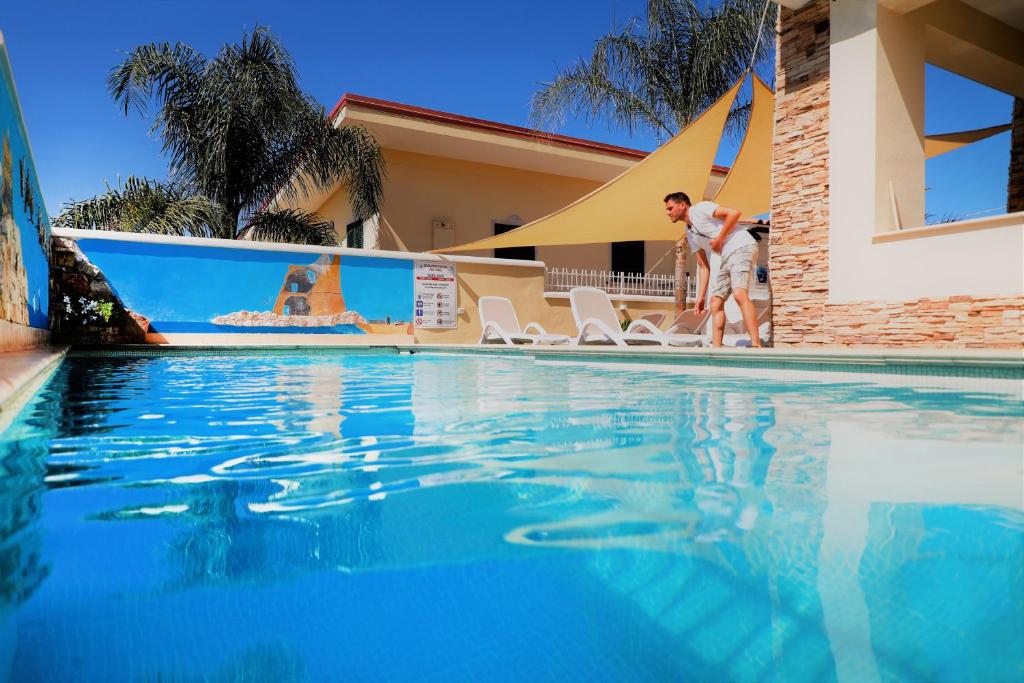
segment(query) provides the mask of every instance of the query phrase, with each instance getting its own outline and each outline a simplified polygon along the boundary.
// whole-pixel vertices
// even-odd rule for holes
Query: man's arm
[[[736,226],[741,216],[741,212],[735,209],[728,208],[719,206],[712,214],[715,218],[723,219],[723,226],[721,232],[711,242],[710,247],[716,252],[720,253],[725,242],[729,235]]]
[[[706,304],[706,297],[709,284],[710,274],[710,267],[707,255],[703,249],[695,251],[695,255],[698,265],[699,270],[698,281],[698,295],[695,304],[695,313],[698,315],[703,315]]]

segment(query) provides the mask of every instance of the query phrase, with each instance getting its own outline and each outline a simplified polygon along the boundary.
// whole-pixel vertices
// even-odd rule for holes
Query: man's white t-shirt
[[[713,253],[709,243],[721,232],[724,223],[723,219],[715,218],[713,214],[720,206],[712,201],[703,201],[693,205],[689,209],[689,220],[686,231],[688,241],[691,251],[695,252],[703,249],[708,257]],[[748,231],[740,226],[736,226],[729,234],[721,251],[721,257],[723,261],[730,253],[743,246],[757,243]]]

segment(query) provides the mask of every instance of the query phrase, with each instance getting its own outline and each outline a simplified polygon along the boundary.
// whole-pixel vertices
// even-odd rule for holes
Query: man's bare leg
[[[726,317],[724,309],[725,300],[717,296],[712,296],[711,301],[712,323],[713,327],[712,344],[713,347],[721,347],[723,339]]]
[[[736,302],[740,309],[746,330],[750,336],[752,347],[760,348],[762,346],[758,330],[756,310],[754,305],[749,296],[747,289],[737,288],[733,290],[733,295]]]

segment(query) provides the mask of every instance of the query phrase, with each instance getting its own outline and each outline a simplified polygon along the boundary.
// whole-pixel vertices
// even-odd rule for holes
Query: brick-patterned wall
[[[815,0],[799,10],[780,9],[777,45],[776,93],[770,250],[773,296],[773,324],[775,344],[830,343],[833,339],[820,328],[828,295],[829,109],[829,0]]]
[[[798,11],[780,9],[776,79],[777,87],[773,152],[773,193],[770,261],[773,287],[773,325],[776,345],[870,345],[920,347],[1023,348],[1024,344],[1023,297],[987,298],[959,296],[892,302],[856,302],[830,305],[829,299],[829,0],[814,0]],[[1019,125],[1021,109],[1015,109],[1016,163],[1022,166],[1019,150],[1024,143],[1024,125]],[[1024,168],[1019,168],[1017,188],[1024,182]]]
[[[929,298],[903,302],[859,302],[844,304],[827,304],[821,324],[828,332],[830,343],[846,345],[921,346],[933,348],[1021,348],[1024,344],[1024,333],[1021,297],[981,299],[967,296],[956,296],[945,298]]]
[[[1007,209],[1008,213],[1024,211],[1024,98],[1016,97],[1014,101],[1012,122],[1013,126],[1012,131],[1008,186],[1008,200]]]

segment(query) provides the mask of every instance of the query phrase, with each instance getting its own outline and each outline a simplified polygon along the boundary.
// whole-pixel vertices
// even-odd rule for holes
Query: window
[[[361,219],[352,222],[346,225],[345,245],[349,248],[363,249],[363,220]]]
[[[536,260],[536,248],[532,246],[516,247],[498,248],[494,249],[494,258],[500,258],[511,259],[532,260]],[[494,223],[494,234],[498,235],[502,234],[521,226],[508,224]]]
[[[643,241],[612,242],[611,253],[611,271],[617,273],[645,274],[645,253]]]

